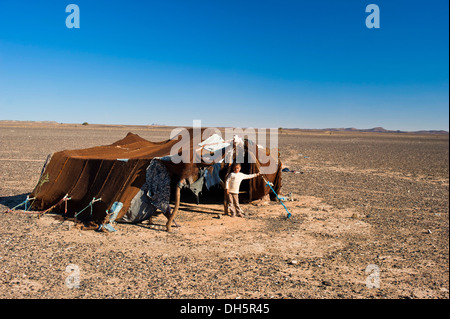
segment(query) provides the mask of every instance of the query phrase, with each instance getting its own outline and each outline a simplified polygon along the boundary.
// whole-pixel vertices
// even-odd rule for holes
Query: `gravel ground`
[[[221,216],[221,204],[183,204],[177,222],[182,226],[170,234],[163,231],[164,217],[158,217],[153,225],[117,225],[117,233],[103,233],[81,230],[71,221],[54,214],[41,216],[2,212],[20,203],[35,186],[45,159],[50,152],[109,144],[123,137],[130,131],[155,142],[169,137],[170,129],[154,127],[89,126],[43,123],[10,123],[0,122],[0,298],[218,298],[428,298],[449,298],[449,153],[448,135],[381,134],[348,132],[336,133],[285,130],[278,136],[283,165],[298,173],[283,173],[283,195],[292,194],[293,200],[284,202],[294,217],[286,220],[284,208],[278,202],[262,202],[243,205],[247,218]],[[378,288],[368,288],[367,283],[376,273],[366,272],[368,266],[377,268],[379,275]],[[78,287],[73,287],[72,277],[75,273],[66,271],[69,265],[75,265],[80,279]]]

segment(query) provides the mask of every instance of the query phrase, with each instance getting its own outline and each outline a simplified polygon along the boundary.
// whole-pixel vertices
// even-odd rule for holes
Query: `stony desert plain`
[[[117,232],[108,233],[79,229],[70,219],[65,221],[57,214],[49,213],[41,217],[6,211],[23,201],[36,185],[46,158],[52,152],[110,144],[132,132],[151,141],[160,141],[168,138],[172,128],[149,126],[120,126],[14,122],[0,122],[0,298],[73,298],[232,299],[236,298],[251,299],[323,299],[376,298],[399,299],[449,299],[449,136],[444,134],[379,133],[310,131],[281,129],[278,142],[283,166],[295,171],[283,173],[281,196],[292,193],[291,200],[284,202],[293,216],[288,220],[280,202],[258,202],[243,204],[246,218],[223,216],[223,203],[194,204],[184,203],[175,221],[181,226],[170,233],[164,232],[165,217],[156,217],[154,225],[116,224]],[[67,265],[77,265],[79,272],[79,288],[67,284]]]

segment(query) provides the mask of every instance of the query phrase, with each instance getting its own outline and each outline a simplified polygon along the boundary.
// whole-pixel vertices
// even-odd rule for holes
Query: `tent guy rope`
[[[97,202],[103,200],[100,198],[96,199],[95,196],[92,201],[84,208],[76,214],[75,213],[75,218],[88,208],[90,207],[91,209],[90,215],[92,216],[93,210],[93,204]]]
[[[7,209],[6,213],[12,213],[12,212],[28,214],[35,214],[39,216],[37,217],[40,217],[45,214],[52,210],[56,207],[60,205],[64,202],[65,202],[65,212],[67,212],[67,201],[71,199],[68,195],[67,193],[60,201],[46,210],[44,211],[28,211],[27,203],[36,198],[29,198],[27,195],[27,199],[25,201],[11,209]],[[22,206],[23,204],[25,209],[26,210],[17,210],[18,207]]]

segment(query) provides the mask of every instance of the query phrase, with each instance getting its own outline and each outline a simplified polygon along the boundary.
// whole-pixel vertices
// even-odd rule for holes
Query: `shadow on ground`
[[[7,207],[10,209],[11,209],[22,203],[24,203],[30,193],[25,193],[23,194],[10,196],[0,197],[0,205],[2,205]],[[17,207],[20,208],[22,208],[21,207]],[[22,206],[23,209],[23,204]]]

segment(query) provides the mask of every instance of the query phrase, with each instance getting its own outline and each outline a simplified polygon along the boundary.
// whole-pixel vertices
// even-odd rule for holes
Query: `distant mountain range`
[[[351,127],[352,128],[336,128],[314,129],[290,128],[285,128],[288,129],[298,130],[315,131],[320,131],[351,132],[363,132],[386,133],[402,133],[425,134],[443,134],[441,135],[449,134],[449,132],[444,130],[428,130],[410,131],[392,130],[388,130],[382,127],[377,127],[369,129],[359,129]],[[59,123],[55,121],[29,121],[7,120],[0,120],[0,123],[32,123],[54,125],[60,125],[65,123]],[[162,124],[153,123],[147,126],[160,126],[164,127],[166,125]],[[117,126],[129,126],[131,125],[122,125],[118,124]],[[109,126],[115,126],[117,125],[107,125]],[[105,125],[107,124],[97,124],[100,125]],[[141,126],[140,124],[136,126]]]
[[[449,132],[444,130],[428,130],[412,131],[390,130],[388,130],[382,127],[374,127],[376,128],[367,129],[345,128],[327,128],[322,130],[327,131],[339,131],[360,132],[367,132],[386,133],[406,133],[427,134],[449,134]]]

